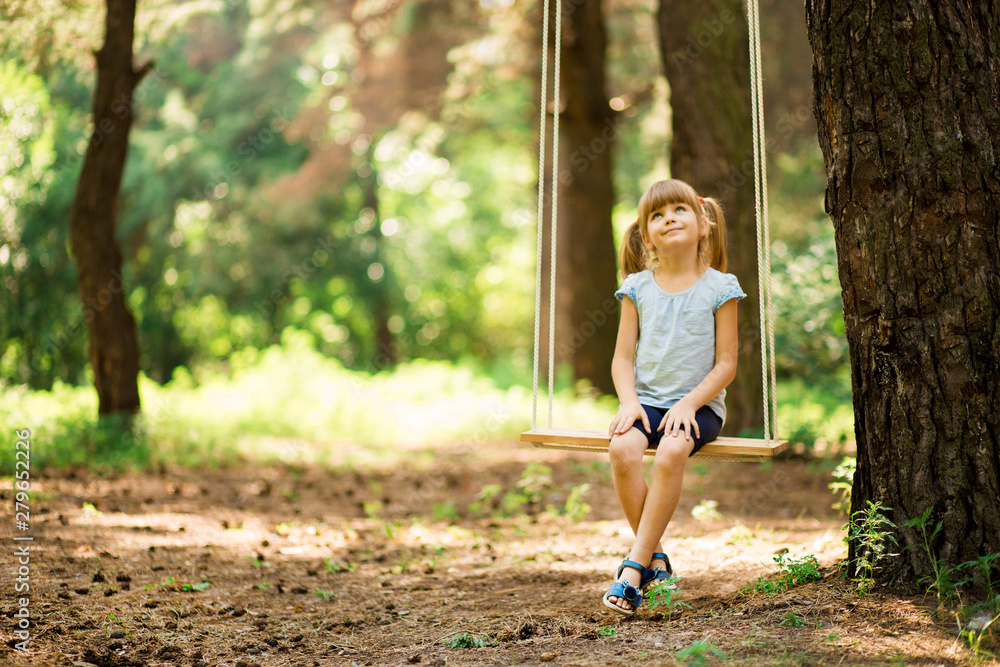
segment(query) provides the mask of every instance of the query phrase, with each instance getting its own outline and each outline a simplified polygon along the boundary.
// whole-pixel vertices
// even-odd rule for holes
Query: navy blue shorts
[[[691,454],[692,456],[706,443],[716,439],[720,434],[722,426],[722,420],[708,405],[702,407],[696,412],[695,417],[700,435],[691,434],[695,444]],[[642,405],[649,421],[653,433],[647,433],[641,419],[635,420],[633,427],[641,431],[647,438],[650,447],[657,447],[664,431],[656,431],[662,421],[668,409]],[[677,430],[684,431],[683,425]]]

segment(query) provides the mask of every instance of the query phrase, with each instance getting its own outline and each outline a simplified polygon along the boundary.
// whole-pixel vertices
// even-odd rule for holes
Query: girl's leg
[[[637,534],[648,492],[648,488],[642,473],[643,454],[648,445],[647,435],[635,427],[624,434],[613,436],[609,448],[614,485],[617,496],[633,532]],[[640,581],[640,574],[630,568],[626,568],[619,580],[637,587]],[[624,608],[630,607],[627,602],[611,596],[610,601]],[[655,551],[662,551],[662,547],[657,542]],[[637,563],[649,563],[649,557]]]
[[[639,563],[650,563],[652,554],[657,551],[662,551],[660,540],[678,505],[682,486],[684,465],[695,444],[682,434],[678,437],[665,436],[660,440],[654,460],[652,480],[641,505],[640,517],[637,525],[633,524],[633,529],[636,533],[636,539],[628,558]],[[639,584],[640,575],[627,567],[619,580],[628,582],[634,586]],[[627,601],[613,597],[608,600],[627,610],[630,606]],[[641,478],[641,461],[639,467]]]
[[[614,487],[620,503],[634,534],[637,534],[648,489],[642,470],[644,453],[648,445],[647,435],[636,427],[623,434],[614,436],[610,442],[609,453],[611,462]],[[662,551],[661,545],[657,544],[657,551]]]

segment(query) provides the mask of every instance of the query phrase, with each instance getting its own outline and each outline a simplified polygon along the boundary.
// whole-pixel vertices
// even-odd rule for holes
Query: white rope
[[[554,45],[553,101],[554,110],[553,121],[551,196],[550,231],[550,250],[549,325],[549,406],[548,410],[549,428],[553,426],[555,362],[555,335],[557,252],[557,237],[558,222],[557,211],[558,197],[559,127],[561,100],[560,93],[562,10],[562,0],[556,0],[555,9],[556,15]]]
[[[757,225],[759,306],[764,432],[765,442],[771,442],[771,418],[774,414],[774,437],[778,438],[777,419],[777,395],[775,362],[774,319],[771,278],[770,243],[768,210],[765,139],[763,116],[763,92],[758,0],[749,0],[747,9],[750,39],[750,58],[755,181],[755,201]]]
[[[537,226],[534,331],[532,412],[531,429],[535,430],[537,423],[537,402],[540,347],[540,315],[542,272],[543,217],[544,179],[546,139],[546,119],[548,63],[549,0],[544,0],[542,38],[540,112],[538,185],[536,224]]]

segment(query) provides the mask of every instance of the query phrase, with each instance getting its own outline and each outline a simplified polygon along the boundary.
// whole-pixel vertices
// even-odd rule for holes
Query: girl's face
[[[671,202],[651,211],[646,222],[647,234],[643,240],[649,249],[659,252],[668,252],[691,246],[696,252],[700,239],[708,234],[708,220],[688,204],[683,202]]]

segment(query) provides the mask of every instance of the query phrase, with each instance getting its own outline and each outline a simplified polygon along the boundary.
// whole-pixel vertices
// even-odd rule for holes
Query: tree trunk
[[[672,114],[671,175],[692,185],[699,194],[719,199],[725,212],[728,235],[729,272],[736,274],[748,298],[741,302],[739,316],[739,362],[736,377],[727,392],[727,422],[723,433],[735,435],[745,428],[763,424],[758,295],[754,179],[749,73],[749,34],[742,1],[714,0],[693,3],[688,0],[661,0],[658,19],[663,66],[669,83]]]
[[[605,56],[606,40],[601,0],[579,0],[564,9],[563,24],[559,169],[557,176],[559,180],[556,311],[556,363],[571,362],[575,379],[587,379],[602,393],[615,393],[610,370],[617,335],[618,305],[613,295],[617,286],[615,248],[611,219],[613,200],[611,149],[617,138],[617,123],[605,90]]]
[[[879,580],[913,582],[932,571],[918,530],[903,525],[929,508],[928,532],[940,522],[943,528],[931,544],[934,556],[951,566],[1000,550],[1000,270],[998,157],[1000,153],[1000,16],[984,2],[929,3],[912,0],[860,5],[842,0],[806,0],[806,16],[813,53],[814,110],[827,171],[826,209],[834,222],[852,374],[858,466],[852,493],[852,513],[864,509],[869,500],[889,505],[902,555],[884,563]],[[859,556],[859,543],[850,541],[849,559]]]
[[[77,266],[79,289],[90,338],[90,358],[99,399],[99,415],[138,412],[140,405],[137,383],[139,352],[136,325],[126,303],[121,250],[115,235],[120,188],[128,147],[128,134],[133,119],[132,93],[152,64],[134,71],[132,51],[136,0],[108,0],[105,43],[97,54],[97,82],[94,98],[94,130],[85,158],[70,214],[71,245]]]
[[[385,259],[385,238],[381,229],[382,222],[380,208],[378,174],[375,169],[375,149],[378,137],[374,135],[365,154],[366,160],[362,165],[359,176],[365,210],[362,215],[371,214],[373,221],[369,233],[374,242],[374,250],[369,267],[369,276],[373,283],[374,298],[375,342],[377,346],[374,355],[374,364],[377,371],[389,369],[397,363],[399,354],[399,346],[388,324],[392,313],[390,297],[396,291],[390,264]]]

